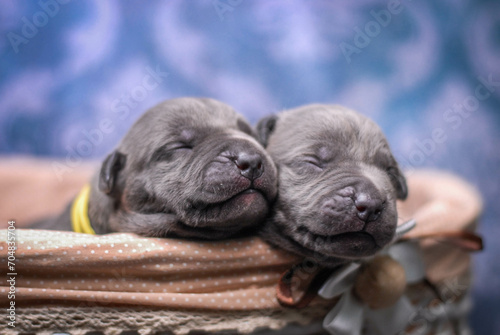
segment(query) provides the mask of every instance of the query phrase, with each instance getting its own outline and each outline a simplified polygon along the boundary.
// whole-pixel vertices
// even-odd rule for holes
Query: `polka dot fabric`
[[[16,306],[31,306],[35,304],[63,303],[67,305],[133,305],[222,310],[248,310],[280,308],[275,296],[276,285],[281,274],[300,260],[296,257],[270,246],[256,237],[251,237],[218,242],[190,241],[175,239],[145,238],[132,234],[119,233],[104,235],[91,235],[69,232],[17,229],[16,275]],[[4,239],[0,244],[0,267],[7,269],[7,245]],[[3,284],[0,288],[0,301],[2,305],[8,304],[7,293],[9,288]],[[0,233],[7,237],[7,231],[3,229]]]

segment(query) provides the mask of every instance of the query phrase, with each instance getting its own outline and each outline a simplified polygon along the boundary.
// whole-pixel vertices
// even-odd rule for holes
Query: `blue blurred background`
[[[499,203],[500,132],[500,1],[427,1],[395,0],[321,1],[223,0],[191,1],[84,1],[52,0],[30,1],[3,0],[0,18],[0,153],[57,157],[75,162],[87,159],[99,159],[113,148],[135,119],[146,109],[165,99],[182,96],[209,96],[226,102],[242,113],[253,123],[263,116],[303,104],[315,102],[344,104],[371,117],[383,128],[398,159],[405,169],[436,167],[452,171],[475,185],[484,196],[486,207],[480,232],[486,237],[487,251],[475,257],[474,311],[472,323],[477,334],[500,334],[500,248]]]

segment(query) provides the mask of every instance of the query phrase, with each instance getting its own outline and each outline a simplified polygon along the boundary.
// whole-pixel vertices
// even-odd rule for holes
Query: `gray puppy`
[[[228,237],[244,229],[258,225],[267,215],[277,192],[277,173],[274,164],[264,149],[255,138],[253,131],[244,118],[227,105],[211,99],[182,98],[166,101],[147,111],[132,127],[115,150],[105,159],[99,172],[92,178],[88,207],[88,216],[95,233],[130,232],[145,236],[156,237],[172,236],[216,239]],[[36,228],[71,229],[69,207],[55,223],[46,223]]]
[[[283,248],[309,258],[325,266],[332,267],[344,262],[372,255],[389,243],[393,238],[397,223],[396,198],[405,199],[407,195],[406,182],[380,128],[371,120],[355,112],[339,106],[317,105],[308,105],[262,119],[257,126],[258,135],[277,166],[279,173],[279,190],[272,217],[260,232],[265,240]]]

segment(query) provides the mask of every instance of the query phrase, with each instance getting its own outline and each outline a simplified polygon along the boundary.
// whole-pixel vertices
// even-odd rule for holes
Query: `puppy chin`
[[[270,207],[266,197],[259,191],[253,189],[249,189],[238,194],[223,202],[209,205],[198,210],[197,217],[192,220],[186,220],[193,222],[193,226],[200,227],[211,227],[217,229],[232,229],[236,227],[240,228],[244,228],[251,225],[258,225],[267,217]]]
[[[382,248],[377,242],[373,236],[365,232],[352,232],[335,235],[327,236],[316,235],[312,233],[306,233],[295,239],[297,242],[306,248],[312,251],[319,257],[323,256],[350,259],[357,259],[374,255],[377,252]]]
[[[383,220],[374,224],[369,224],[362,229],[356,229],[333,232],[328,229],[318,229],[318,224],[302,225],[298,225],[297,229],[289,233],[289,238],[293,239],[296,243],[311,252],[319,259],[322,257],[329,258],[337,258],[349,260],[358,259],[371,256],[375,254],[388,244],[392,239],[394,235],[396,227],[396,221],[391,217],[387,216],[387,221]],[[356,227],[352,223],[351,226]],[[318,222],[319,220],[313,221]]]
[[[256,225],[262,222],[269,212],[269,205],[264,195],[258,191],[250,189],[239,194],[232,198],[222,205],[219,219],[222,226],[230,225],[245,226]]]

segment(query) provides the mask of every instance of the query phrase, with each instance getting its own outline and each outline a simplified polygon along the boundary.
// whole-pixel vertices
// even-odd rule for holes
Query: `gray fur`
[[[182,98],[166,101],[149,110],[134,124],[113,153],[105,160],[100,171],[92,178],[89,205],[89,216],[96,233],[104,233],[122,231],[157,237],[173,236],[212,239],[224,238],[260,224],[268,213],[277,192],[277,171],[271,159],[256,139],[249,124],[228,105],[211,99],[193,98]],[[251,164],[261,162],[259,170],[250,167],[245,173],[238,163],[241,157],[248,158]]]
[[[279,189],[272,216],[261,232],[262,236],[270,242],[300,255],[313,258],[316,262],[326,266],[335,266],[343,262],[372,255],[390,242],[394,234],[397,221],[396,198],[405,198],[407,192],[404,178],[381,130],[373,121],[355,112],[339,106],[317,105],[306,105],[262,120],[257,127],[257,131],[279,170]],[[358,204],[364,201],[377,210],[370,212]]]

